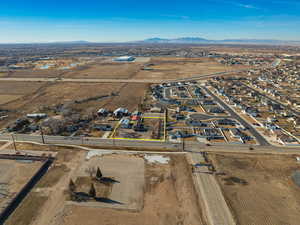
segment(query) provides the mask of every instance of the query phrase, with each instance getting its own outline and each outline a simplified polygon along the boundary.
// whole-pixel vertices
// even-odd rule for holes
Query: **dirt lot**
[[[70,177],[76,176],[80,170],[77,166],[82,164],[83,159],[81,154],[75,156],[70,154],[71,158],[67,160],[68,168],[72,163],[72,169],[66,174],[53,187],[43,188],[38,188],[30,194],[22,204],[24,206],[33,199],[40,199],[40,207],[37,203],[33,207],[41,209],[33,215],[27,215],[25,222],[21,223],[21,218],[26,215],[23,213],[32,213],[32,210],[28,212],[27,208],[21,207],[17,210],[18,220],[14,225],[38,224],[75,225],[92,225],[96,224],[111,225],[111,224],[118,225],[138,225],[142,224],[147,225],[153,224],[158,225],[167,225],[171,224],[194,225],[203,224],[202,219],[201,210],[196,200],[197,198],[194,188],[188,165],[184,156],[170,156],[172,161],[168,164],[145,164],[145,188],[140,187],[144,192],[144,207],[140,210],[129,211],[105,208],[80,206],[66,204],[61,197],[64,192],[63,184],[67,186]],[[121,165],[125,174],[128,165]],[[119,196],[126,193],[126,189],[120,190]],[[105,171],[106,166],[102,165],[104,174],[109,173],[109,171]],[[27,216],[33,216],[31,223]],[[121,156],[120,157],[130,158],[134,156]],[[45,197],[39,198],[43,192]],[[60,162],[65,164],[61,158]],[[133,192],[130,188],[127,191]]]
[[[144,207],[134,210],[116,209],[88,206],[71,205],[66,202],[64,197],[66,188],[70,179],[75,177],[84,171],[85,155],[83,151],[67,149],[59,149],[58,158],[54,165],[25,199],[7,222],[10,225],[41,225],[39,224],[66,225],[92,225],[96,224],[111,225],[129,225],[152,224],[167,225],[172,224],[193,225],[206,224],[202,222],[201,209],[196,200],[197,198],[190,173],[190,169],[186,161],[185,156],[181,155],[176,156],[172,155],[169,164],[145,164],[145,171],[136,168],[140,163],[136,164],[129,161],[137,159],[144,167],[144,160],[138,156],[118,155],[106,156],[108,161],[101,161],[101,169],[104,175],[112,176],[117,178],[121,174],[119,187],[113,195],[113,189],[110,197],[112,198],[125,196],[122,201],[136,202],[133,200],[137,197]],[[142,174],[142,182],[144,186],[136,185],[136,182],[130,182],[131,179],[137,180],[137,172]],[[122,183],[128,184],[126,189]],[[142,193],[142,195],[137,195],[136,191]],[[122,169],[116,169],[114,164]],[[53,181],[54,176],[58,178]],[[123,163],[119,164],[120,159]],[[130,179],[126,178],[129,174]],[[95,161],[95,165],[99,163]]]
[[[82,206],[99,207],[103,207],[133,210],[140,210],[143,206],[144,172],[144,162],[143,158],[134,156],[122,155],[105,155],[101,157],[98,156],[94,157],[84,162],[78,170],[75,177],[73,177],[74,180],[78,180],[78,178],[89,177],[88,171],[92,169],[100,168],[104,177],[114,180],[111,192],[108,196],[102,196],[97,193],[97,197],[106,198],[110,200],[115,202],[116,204],[107,203],[103,202],[94,202],[78,203]]]
[[[54,147],[50,149],[53,151],[58,150],[57,158],[53,165],[51,166],[49,170],[38,183],[31,191],[26,197],[5,224],[12,225],[25,225],[34,224],[38,225],[43,224],[49,224],[49,220],[52,220],[56,212],[63,206],[64,202],[64,191],[69,181],[73,171],[78,168],[79,164],[84,158],[84,151],[58,147]],[[45,217],[38,217],[39,213],[45,215]],[[46,147],[42,150],[48,150]],[[51,217],[47,216],[51,214]]]
[[[217,171],[225,172],[226,176],[219,176],[218,180],[224,193],[226,200],[233,212],[238,224],[243,225],[295,225],[299,224],[300,214],[299,216],[300,204],[300,198],[299,189],[293,181],[291,177],[295,170],[299,170],[300,166],[296,161],[295,157],[285,156],[261,155],[244,155],[242,156],[234,154],[229,155],[215,154],[210,156],[216,167]]]
[[[146,165],[146,185],[145,192],[144,207],[141,211],[135,212],[123,211],[119,211],[111,209],[89,208],[74,206],[69,207],[65,209],[66,216],[64,219],[64,225],[79,225],[84,224],[88,225],[99,224],[99,222],[104,225],[114,224],[115,225],[124,225],[128,224],[132,225],[145,224],[143,225],[156,224],[166,225],[173,224],[185,224],[190,225],[199,224],[203,224],[202,221],[199,207],[195,201],[196,198],[193,186],[186,162],[181,156],[174,156],[172,159],[171,165]],[[97,215],[101,214],[101,219]]]
[[[27,163],[25,162],[12,160],[0,159],[0,188],[1,186],[0,195],[0,208],[4,207],[23,187],[29,180],[38,170],[41,167],[42,163],[40,162],[31,162]]]

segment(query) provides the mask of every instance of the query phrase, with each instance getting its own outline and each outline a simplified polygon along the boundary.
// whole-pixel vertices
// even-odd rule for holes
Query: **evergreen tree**
[[[96,175],[96,179],[100,180],[102,177],[103,176],[101,171],[99,167],[97,169]]]
[[[96,198],[96,191],[93,183],[92,182],[90,188],[89,192],[89,196],[94,198],[95,196]]]
[[[72,179],[70,179],[69,186],[69,190],[71,193],[75,192],[76,188],[75,184]]]

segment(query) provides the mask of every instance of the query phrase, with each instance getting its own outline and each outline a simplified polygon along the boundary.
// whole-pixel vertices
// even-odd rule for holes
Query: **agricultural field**
[[[300,197],[299,192],[299,187],[294,181],[294,176],[300,169],[300,165],[296,162],[296,158],[292,156],[272,155],[263,155],[213,154],[209,154],[217,171],[226,174],[217,177],[219,183],[223,191],[226,200],[238,224],[243,225],[281,225],[286,224],[291,225],[295,225],[299,224]]]

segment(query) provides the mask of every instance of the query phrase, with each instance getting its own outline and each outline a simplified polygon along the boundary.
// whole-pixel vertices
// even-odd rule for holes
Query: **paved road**
[[[192,115],[191,113],[189,117],[192,119],[204,120],[219,119],[231,118],[231,116],[223,115],[225,116],[211,115],[199,113],[193,113]]]
[[[216,101],[226,110],[237,120],[245,127],[248,127],[249,129],[249,130],[259,143],[260,145],[265,146],[269,146],[270,144],[252,125],[245,120],[222,100],[214,94],[207,88],[205,87],[201,87],[205,90],[213,97],[215,101]]]
[[[129,140],[109,139],[78,137],[53,136],[46,136],[45,134],[44,139],[46,144],[76,145],[97,146],[112,146],[117,148],[122,147],[126,148],[127,147],[140,148],[138,147],[146,148],[150,148],[154,150],[157,149],[162,150],[160,149],[182,150],[182,144],[180,143],[163,142],[157,141],[145,141]],[[22,142],[29,142],[44,143],[41,135],[16,134],[15,134],[13,136],[15,141]],[[0,134],[0,140],[8,141],[12,141],[12,136],[9,134]]]
[[[209,150],[214,149],[213,151],[224,151],[235,152],[248,151],[250,146],[251,145],[239,144],[213,144],[209,147],[204,144],[206,143],[201,143],[194,141],[185,141],[183,145],[183,143],[166,142],[146,141],[117,140],[110,139],[90,138],[73,137],[55,136],[44,136],[45,142],[46,144],[69,145],[79,145],[92,146],[89,148],[93,149],[93,146],[98,147],[114,147],[119,150],[121,146],[125,149],[127,147],[131,147],[143,149],[156,150],[164,150],[183,151],[184,148],[187,151],[194,151],[196,152]],[[261,146],[257,145],[254,145],[255,150],[263,152],[280,152],[284,151],[286,152],[295,153],[300,150],[300,147],[275,146],[269,145],[265,145]],[[14,139],[19,142],[28,142],[43,143],[41,135],[15,134]],[[12,141],[12,136],[9,134],[0,134],[0,141]]]
[[[55,78],[0,78],[0,81],[7,81],[26,82],[71,82],[90,83],[159,83],[164,82],[163,80],[143,79],[98,79],[80,78],[76,79],[62,78],[61,79]]]

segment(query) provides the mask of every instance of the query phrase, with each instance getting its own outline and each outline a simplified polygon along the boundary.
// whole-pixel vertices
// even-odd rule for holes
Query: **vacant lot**
[[[84,158],[84,153],[80,150],[72,150],[71,148],[67,148],[53,147],[52,151],[58,151],[57,158],[47,172],[21,203],[19,206],[10,217],[6,223],[10,225],[49,224],[49,221],[51,221],[57,211],[63,206],[64,202],[64,194],[63,192],[68,183],[73,171],[77,169],[79,165],[79,162],[82,162]],[[42,217],[39,217],[39,213],[46,216]],[[26,169],[22,172],[25,173]],[[48,150],[46,148],[42,150]]]
[[[25,162],[13,160],[0,159],[0,208],[4,207],[17,194],[30,179],[38,170],[41,167],[42,163],[40,162]]]
[[[144,206],[141,210],[135,211],[117,210],[115,209],[90,207],[72,206],[66,206],[63,214],[64,216],[60,221],[64,222],[60,224],[71,225],[96,225],[100,224],[107,225],[141,225],[139,224],[148,225],[168,225],[172,224],[193,225],[197,225],[202,224],[201,210],[197,203],[193,184],[188,165],[185,160],[184,156],[172,156],[170,164],[146,164],[145,171]],[[122,189],[120,195],[128,190]],[[125,164],[122,168],[126,171],[125,167],[130,166]]]
[[[147,67],[153,70],[146,70],[142,71],[137,74],[136,79],[173,79],[191,77],[196,75],[209,74],[219,72],[244,68],[243,66],[226,66],[218,62],[212,58],[197,58],[193,59],[181,58],[153,58],[150,63],[152,65]]]
[[[224,193],[226,200],[233,212],[238,224],[243,225],[295,225],[299,224],[300,217],[299,213],[300,207],[300,198],[299,187],[292,181],[292,176],[295,171],[300,169],[300,165],[296,161],[294,157],[286,156],[262,155],[234,155],[216,154],[211,156],[216,167],[217,171],[225,172],[226,175],[217,177]]]
[[[96,225],[100,224],[107,225],[153,225],[168,225],[172,224],[191,225],[199,225],[204,224],[202,218],[201,209],[198,204],[189,166],[184,155],[176,155],[169,156],[171,160],[168,164],[156,164],[145,162],[142,156],[126,155],[107,155],[102,158],[98,156],[86,161],[84,152],[77,150],[68,150],[60,149],[57,156],[57,160],[53,166],[21,204],[6,224],[21,225],[38,225],[42,224],[61,225]],[[70,204],[65,198],[66,190],[68,187],[69,180],[86,174],[86,169],[90,166],[100,166],[104,177],[105,176],[113,178],[121,183],[114,183],[109,198],[114,201],[105,205],[81,205]],[[118,206],[123,209],[113,209]],[[100,202],[90,202],[94,204],[98,204]],[[123,204],[115,204],[119,202]]]
[[[79,203],[79,205],[86,206],[117,208],[132,210],[140,210],[143,206],[144,175],[144,162],[143,158],[139,157],[122,155],[105,155],[107,156],[99,157],[95,156],[90,159],[82,164],[73,180],[80,178],[89,177],[88,170],[100,168],[104,177],[114,180],[113,184],[112,189],[108,196],[96,196],[99,197],[104,197],[116,203],[114,204],[102,202],[95,202]]]
[[[111,63],[105,62],[107,63],[101,63],[93,64],[88,66],[73,70],[72,72],[68,72],[63,75],[64,78],[88,78],[109,79],[129,79],[134,77],[136,73],[140,70],[141,66],[141,64],[132,62],[128,63],[118,62],[109,62]]]

